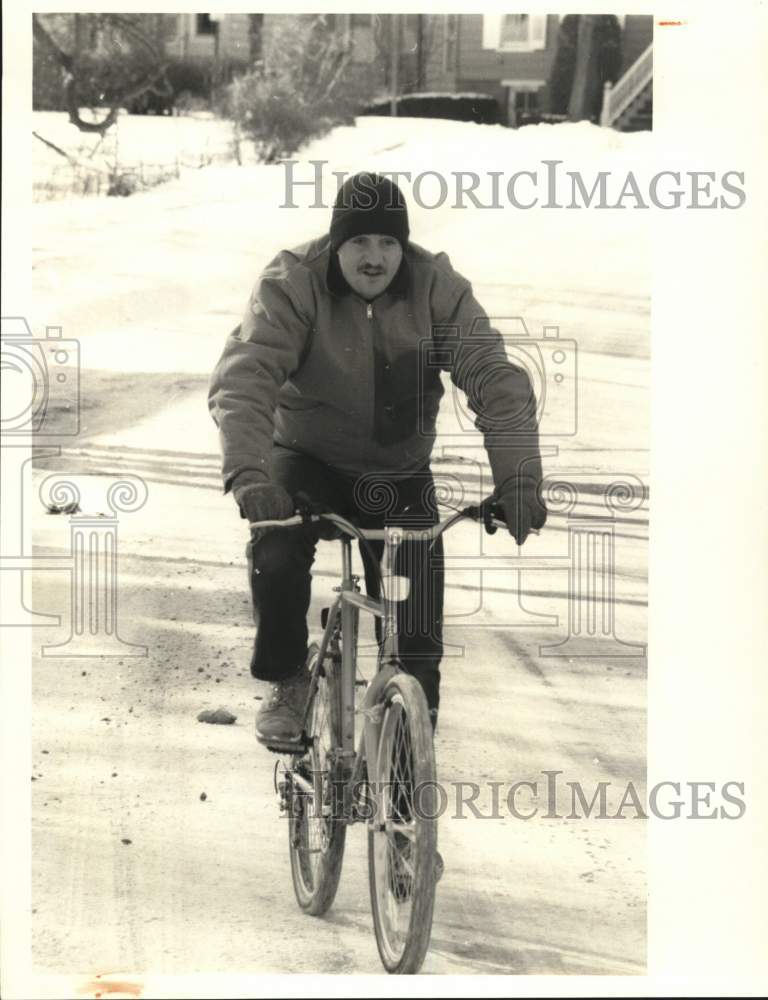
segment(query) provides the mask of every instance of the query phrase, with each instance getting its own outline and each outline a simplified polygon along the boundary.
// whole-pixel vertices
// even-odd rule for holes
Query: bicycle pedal
[[[291,741],[282,741],[270,740],[261,744],[270,752],[283,755],[293,755],[305,753],[309,748],[310,744],[303,736],[297,740]]]

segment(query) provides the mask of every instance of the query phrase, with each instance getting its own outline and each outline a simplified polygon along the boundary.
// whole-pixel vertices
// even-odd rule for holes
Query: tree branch
[[[54,143],[46,139],[33,130],[32,135],[44,144],[72,163],[76,163],[73,157]]]
[[[73,67],[73,57],[68,54],[61,49],[41,23],[37,15],[33,13],[33,37],[39,42],[45,46],[65,71],[71,72]]]
[[[62,50],[42,24],[37,15],[33,14],[33,34],[35,39],[44,46],[60,65],[64,75],[64,96],[70,122],[83,132],[104,135],[116,122],[120,108],[154,87],[165,75],[167,65],[162,59],[161,53],[142,29],[123,15],[105,15],[105,22],[114,26],[145,47],[157,65],[148,71],[140,81],[111,98],[109,111],[104,118],[96,122],[85,121],[80,117],[77,70],[74,57]],[[167,79],[163,79],[163,88],[157,93],[170,94],[170,86]]]
[[[117,95],[110,103],[110,109],[105,118],[97,122],[87,122],[80,117],[76,78],[70,74],[69,78],[65,80],[65,93],[70,122],[75,125],[81,131],[91,133],[99,133],[102,137],[115,122],[123,105],[129,103],[151,88],[163,76],[166,66],[162,66],[149,74],[132,88]]]
[[[101,168],[84,164],[52,142],[33,130],[32,135],[44,144],[53,150],[68,161],[71,165],[100,174],[104,173],[103,169]]]
[[[163,54],[146,32],[129,17],[119,14],[108,14],[104,16],[107,24],[117,27],[126,34],[145,47],[154,61],[159,64],[163,58]]]

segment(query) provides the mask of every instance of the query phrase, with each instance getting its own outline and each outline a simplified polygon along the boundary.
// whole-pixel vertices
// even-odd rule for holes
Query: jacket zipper
[[[372,390],[368,395],[368,411],[366,423],[368,432],[367,437],[372,438],[375,419],[375,390],[372,386]],[[369,352],[371,377],[375,386],[375,349],[374,345],[375,337],[375,326],[372,330],[372,335],[369,341]],[[374,321],[372,301],[366,302],[366,316],[369,322],[373,323]]]

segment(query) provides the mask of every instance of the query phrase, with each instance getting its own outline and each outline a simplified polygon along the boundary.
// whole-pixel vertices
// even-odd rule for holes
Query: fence
[[[41,201],[71,196],[126,195],[180,177],[183,172],[215,164],[238,162],[252,155],[250,144],[240,139],[231,123],[206,115],[193,115],[174,118],[121,115],[113,129],[103,138],[93,134],[80,133],[64,114],[52,112],[34,112],[32,200]]]

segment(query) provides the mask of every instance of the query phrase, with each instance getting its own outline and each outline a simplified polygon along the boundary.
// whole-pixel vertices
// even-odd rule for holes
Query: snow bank
[[[120,114],[114,127],[102,138],[98,135],[80,132],[64,112],[33,112],[32,127],[39,137],[32,136],[32,166],[35,198],[66,197],[72,193],[105,193],[110,175],[116,172],[132,173],[151,181],[176,175],[185,169],[196,169],[217,162],[227,162],[234,159],[233,134],[231,124],[205,113],[185,116],[144,116]],[[43,139],[57,147],[61,154],[45,143]],[[81,112],[86,121],[90,118],[85,109]],[[66,154],[73,162],[68,161],[61,153]]]
[[[327,231],[338,180],[333,171],[350,173],[360,169],[452,174],[473,170],[481,179],[480,197],[486,198],[491,172],[541,171],[542,160],[562,160],[561,170],[641,174],[651,162],[652,135],[615,133],[586,123],[530,126],[516,130],[443,120],[361,117],[356,126],[341,127],[294,155],[294,177],[310,183],[294,189],[294,208],[287,208],[285,165],[220,165],[183,173],[179,179],[129,198],[83,198],[33,204],[36,322],[61,323],[79,337],[89,338],[86,366],[112,367],[119,362],[135,370],[208,371],[219,352],[221,340],[238,320],[256,275],[277,252]],[[524,315],[537,333],[546,324],[562,325],[564,336],[577,336],[588,350],[647,356],[649,319],[649,210],[517,210],[507,202],[500,208],[455,207],[453,196],[436,208],[420,207],[408,182],[402,182],[410,210],[412,239],[430,250],[447,252],[454,266],[472,281],[479,299],[494,316]],[[148,119],[140,127],[158,135],[192,127],[183,119]],[[427,177],[420,192],[423,204],[432,204],[433,192]],[[200,127],[215,130],[222,123],[208,122]]]

